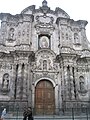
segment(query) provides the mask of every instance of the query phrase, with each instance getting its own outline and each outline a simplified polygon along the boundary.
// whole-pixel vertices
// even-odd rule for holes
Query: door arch
[[[49,81],[44,79],[40,81],[39,81],[36,86],[35,91],[35,110],[36,114],[40,115],[39,114],[41,115],[44,114],[46,115],[55,113],[54,112],[55,108],[55,94],[53,84]]]

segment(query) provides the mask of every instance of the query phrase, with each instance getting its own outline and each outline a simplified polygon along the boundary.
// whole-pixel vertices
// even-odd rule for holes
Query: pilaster
[[[74,67],[70,66],[70,84],[71,92],[70,90],[71,94],[71,99],[74,100],[75,99],[74,88],[74,78],[73,73],[74,75],[73,71],[74,73],[73,68]]]

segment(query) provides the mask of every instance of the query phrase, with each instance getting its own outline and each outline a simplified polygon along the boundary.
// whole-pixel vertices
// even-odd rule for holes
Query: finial
[[[47,1],[45,0],[42,2],[42,6],[46,7],[47,5]]]

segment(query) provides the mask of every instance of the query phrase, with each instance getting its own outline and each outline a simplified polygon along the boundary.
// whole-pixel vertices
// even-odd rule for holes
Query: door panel
[[[55,103],[54,96],[54,91],[52,83],[46,80],[43,80],[39,82],[36,87],[35,96],[35,106],[36,114],[53,114],[54,112],[54,107]]]

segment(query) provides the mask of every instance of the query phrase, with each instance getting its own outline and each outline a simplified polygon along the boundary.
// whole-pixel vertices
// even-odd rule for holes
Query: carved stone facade
[[[87,21],[81,20],[75,21],[69,17],[69,15],[63,10],[59,8],[56,8],[55,11],[51,10],[47,5],[47,1],[44,0],[41,7],[36,10],[34,5],[28,7],[23,10],[20,14],[16,15],[12,15],[8,13],[0,13],[1,24],[0,37],[0,101],[5,100],[9,101],[16,100],[24,100],[28,101],[28,105],[32,106],[34,108],[39,109],[39,107],[43,109],[39,104],[37,100],[37,96],[42,98],[47,96],[50,97],[50,101],[52,98],[50,96],[52,92],[43,96],[42,93],[38,93],[38,89],[41,85],[44,92],[43,85],[38,83],[49,82],[48,86],[51,84],[54,99],[53,97],[54,110],[58,113],[57,108],[75,107],[84,105],[89,106],[90,96],[90,46],[86,36],[85,26],[87,25]],[[52,108],[47,101],[46,105]],[[47,87],[48,91],[49,91],[48,87]]]

